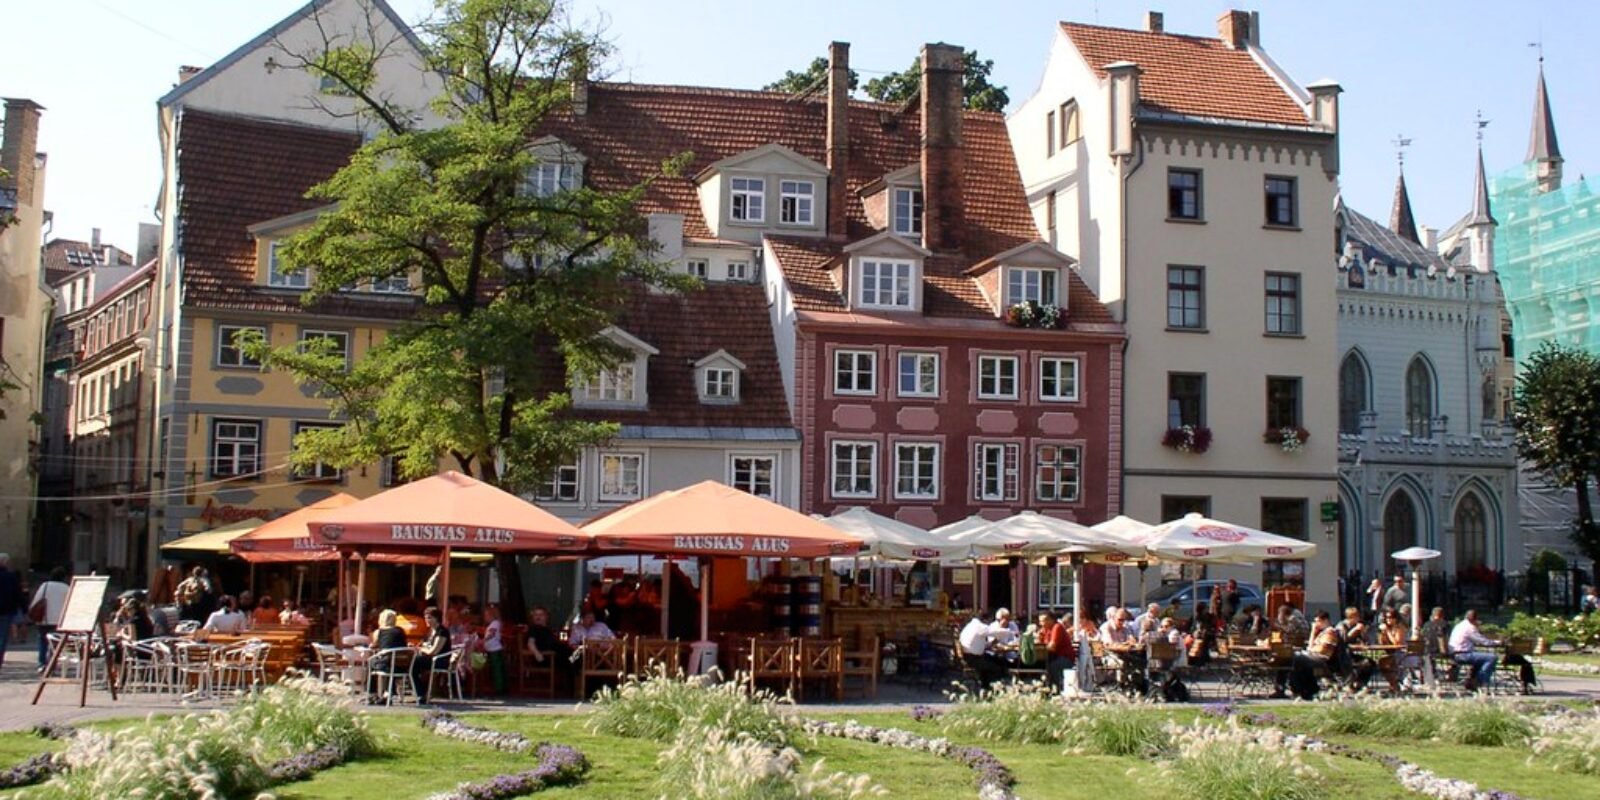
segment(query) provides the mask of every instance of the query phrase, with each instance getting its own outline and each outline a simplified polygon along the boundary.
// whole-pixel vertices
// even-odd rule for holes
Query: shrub
[[[692,723],[679,730],[671,746],[661,753],[657,761],[662,768],[657,781],[663,797],[688,798],[695,800],[850,800],[887,794],[883,788],[872,784],[868,776],[825,772],[821,761],[814,763],[808,772],[799,772],[800,754],[792,748],[770,746],[750,736]]]
[[[976,694],[953,695],[954,704],[939,720],[944,733],[965,735],[982,740],[1027,744],[1047,744],[1061,742],[1071,715],[1066,705],[1041,685],[1028,683],[1005,684]]]
[[[1534,725],[1518,710],[1506,705],[1490,702],[1461,702],[1453,705],[1444,717],[1439,733],[1439,739],[1455,744],[1488,747],[1507,747],[1524,745],[1535,733]]]
[[[233,709],[232,714],[247,736],[260,739],[284,750],[284,755],[324,747],[337,748],[347,759],[376,752],[376,743],[367,725],[366,717],[355,710],[356,694],[349,687],[302,676],[291,676],[279,683],[244,699]]]
[[[676,678],[658,670],[645,681],[631,677],[615,689],[606,688],[597,695],[586,725],[592,733],[672,742],[681,729],[696,726],[726,731],[731,735],[745,735],[761,743],[777,745],[788,743],[790,721],[780,710],[781,700],[769,692],[747,693],[740,683],[714,684],[699,678]]]
[[[1539,720],[1536,733],[1531,742],[1532,761],[1545,763],[1557,771],[1590,775],[1600,775],[1600,711],[1583,714],[1565,714],[1546,717]]]
[[[1162,716],[1156,713],[1151,701],[1131,700],[1114,695],[1108,700],[1075,705],[1062,739],[1069,745],[1069,753],[1094,753],[1116,756],[1149,757],[1168,749],[1170,741]]]
[[[1322,794],[1321,777],[1303,760],[1304,740],[1287,736],[1277,729],[1254,730],[1242,727],[1234,719],[1220,725],[1201,723],[1188,726],[1167,725],[1166,732],[1175,744],[1175,757],[1165,762],[1152,774],[1173,796],[1205,798],[1209,800],[1313,800]]]

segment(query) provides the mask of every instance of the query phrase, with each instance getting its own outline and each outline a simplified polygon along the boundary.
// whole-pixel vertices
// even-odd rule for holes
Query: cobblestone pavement
[[[40,723],[75,724],[99,720],[185,712],[220,707],[219,701],[182,702],[170,696],[142,694],[124,695],[114,702],[104,690],[91,690],[85,707],[78,707],[78,686],[49,684],[37,705],[29,704],[37,684],[36,652],[31,642],[25,646],[13,644],[0,671],[0,731],[26,730]],[[904,711],[916,704],[942,705],[946,700],[941,693],[892,683],[880,685],[879,697],[869,702],[807,704],[807,708],[828,712],[870,713]],[[574,701],[548,701],[487,699],[448,704],[452,710],[553,714],[571,713],[578,707]],[[1600,677],[1571,677],[1550,675],[1541,677],[1543,689],[1536,698],[1551,700],[1585,699],[1600,703]],[[413,706],[390,708],[372,707],[375,713],[417,713]],[[1205,700],[1215,699],[1214,687],[1203,684]],[[1251,704],[1271,705],[1285,701],[1249,700]]]

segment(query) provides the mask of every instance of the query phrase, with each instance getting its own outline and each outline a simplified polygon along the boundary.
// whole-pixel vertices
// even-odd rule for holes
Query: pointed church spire
[[[1389,227],[1394,233],[1409,240],[1421,244],[1410,202],[1403,171],[1399,173],[1395,190],[1394,201]]]
[[[1467,222],[1467,226],[1488,225],[1494,225],[1498,223],[1491,214],[1489,197],[1485,173],[1481,142],[1480,140],[1476,169],[1473,204],[1470,217]]]
[[[1535,102],[1527,161],[1558,162],[1562,161],[1548,95],[1541,57],[1536,87]]]

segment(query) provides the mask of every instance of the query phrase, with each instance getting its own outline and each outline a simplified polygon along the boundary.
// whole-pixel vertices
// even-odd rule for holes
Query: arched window
[[[1345,358],[1341,366],[1339,376],[1339,432],[1350,434],[1360,434],[1360,415],[1367,410],[1368,386],[1366,366],[1357,353],[1351,352]]]
[[[1432,420],[1434,416],[1433,389],[1433,379],[1431,371],[1422,356],[1416,356],[1411,362],[1407,370],[1405,384],[1406,388],[1405,401],[1407,428],[1413,437],[1424,438],[1432,436]]]
[[[1383,516],[1384,532],[1384,547],[1380,557],[1381,566],[1387,569],[1390,554],[1419,543],[1416,507],[1409,494],[1404,491],[1395,491],[1385,507]]]
[[[1458,571],[1487,566],[1487,527],[1485,510],[1482,502],[1475,493],[1467,493],[1457,505],[1454,520],[1456,551],[1456,567]]]

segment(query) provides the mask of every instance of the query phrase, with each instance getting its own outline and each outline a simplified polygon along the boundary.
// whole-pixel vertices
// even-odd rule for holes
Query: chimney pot
[[[35,206],[40,205],[35,186],[39,157],[37,149],[38,127],[42,106],[29,99],[6,98],[5,103],[3,130],[0,134],[0,169],[4,169],[8,176],[0,180],[1,185],[15,190],[17,204]]]
[[[178,85],[181,85],[191,78],[203,71],[203,68],[195,66],[185,65],[179,67],[178,74]]]
[[[827,92],[826,164],[829,174],[827,201],[827,236],[841,241],[847,237],[847,222],[849,163],[849,103],[850,85],[849,44],[845,42],[832,42],[829,47],[829,66]]]
[[[1153,33],[1164,33],[1164,13],[1157,11],[1147,11],[1145,16],[1146,22],[1146,30]]]
[[[1250,12],[1239,10],[1230,10],[1220,15],[1217,21],[1219,38],[1232,49],[1244,49],[1247,45],[1256,43],[1252,31],[1252,20]]]
[[[945,44],[928,44],[923,47],[921,62],[921,171],[924,199],[923,237],[925,248],[937,251],[958,251],[963,247],[965,228],[964,203],[964,51],[961,47]]]
[[[587,114],[590,71],[589,53],[584,50],[574,53],[569,72],[569,78],[571,97],[571,111],[576,116],[583,116]]]
[[[101,239],[101,229],[96,227],[91,229],[91,248],[96,249],[100,249]]]

